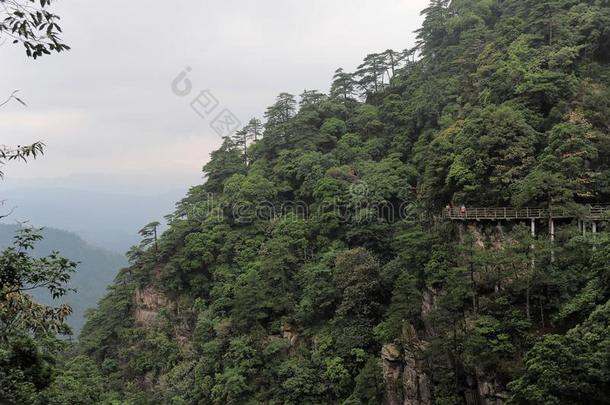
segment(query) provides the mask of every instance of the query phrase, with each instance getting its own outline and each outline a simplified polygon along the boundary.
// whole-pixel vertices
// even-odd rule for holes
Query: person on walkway
[[[460,208],[460,212],[462,216],[462,217],[466,217],[466,213],[467,213],[465,204],[462,204]]]

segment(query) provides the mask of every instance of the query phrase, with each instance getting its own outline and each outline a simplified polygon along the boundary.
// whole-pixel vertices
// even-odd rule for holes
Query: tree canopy
[[[538,220],[538,234],[532,235],[530,223],[444,223],[438,216],[447,205],[487,206],[576,207],[610,202],[610,31],[610,5],[603,1],[553,0],[433,0],[425,10],[414,50],[370,52],[352,74],[338,68],[327,92],[308,89],[298,96],[283,91],[264,112],[264,122],[254,119],[234,135],[226,137],[202,169],[207,179],[179,202],[166,231],[157,236],[158,222],[142,228],[142,244],[130,252],[130,266],[121,272],[98,307],[90,313],[74,355],[55,379],[36,380],[45,368],[22,380],[20,393],[27,396],[45,386],[55,403],[84,399],[97,402],[193,404],[374,404],[382,402],[423,404],[524,403],[608,403],[608,312],[610,293],[608,224],[600,220],[598,233],[584,232],[568,220],[559,220],[553,242],[540,230],[550,226],[546,219]],[[0,359],[20,359],[21,351],[0,351]]]

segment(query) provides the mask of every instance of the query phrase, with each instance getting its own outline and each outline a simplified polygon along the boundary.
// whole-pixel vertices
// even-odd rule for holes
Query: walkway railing
[[[453,207],[443,210],[442,218],[448,220],[522,220],[526,219],[571,218],[577,218],[593,220],[610,220],[610,206],[583,206],[576,210],[570,210],[558,208],[554,208],[550,210],[542,208],[491,207],[486,207],[482,208],[478,207],[470,208]]]

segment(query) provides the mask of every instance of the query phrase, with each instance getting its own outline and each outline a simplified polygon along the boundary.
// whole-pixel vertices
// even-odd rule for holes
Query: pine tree
[[[347,102],[348,100],[352,100],[355,93],[356,82],[354,78],[353,74],[345,72],[342,68],[336,70],[334,75],[330,93],[332,98]]]

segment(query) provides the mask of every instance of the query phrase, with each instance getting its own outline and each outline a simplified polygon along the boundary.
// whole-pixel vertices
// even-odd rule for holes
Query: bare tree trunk
[[[155,252],[155,256],[158,252],[158,247],[157,232],[157,228],[155,225],[154,230],[154,236]]]

